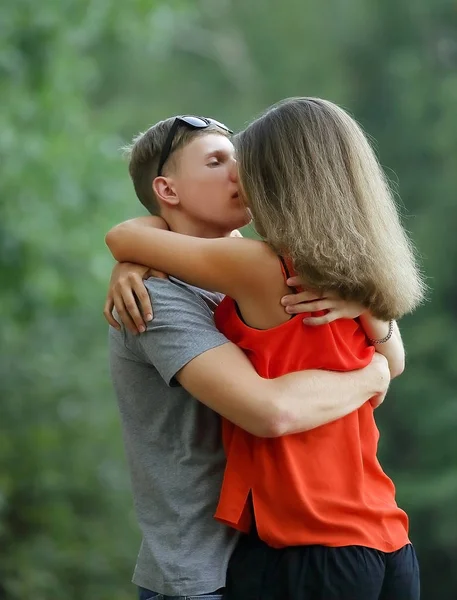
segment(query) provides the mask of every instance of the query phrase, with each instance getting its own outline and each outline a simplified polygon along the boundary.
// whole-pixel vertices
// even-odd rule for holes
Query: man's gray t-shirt
[[[174,377],[179,370],[199,354],[228,342],[226,338],[215,328],[212,312],[222,297],[176,281],[151,278],[145,283],[152,299],[154,316],[145,333],[135,336],[123,328],[120,332],[110,327],[110,360],[112,377],[120,409],[125,447],[130,469],[135,507],[143,538],[133,578],[135,585],[166,595],[195,595],[208,593],[224,586],[228,561],[238,538],[237,533],[214,520],[225,464],[221,435],[221,423],[218,415],[195,399],[183,388],[178,385]]]

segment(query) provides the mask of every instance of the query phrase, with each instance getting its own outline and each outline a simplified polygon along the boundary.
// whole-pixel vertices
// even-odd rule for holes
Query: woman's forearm
[[[154,236],[154,229],[155,230],[169,231],[167,223],[163,218],[156,216],[147,216],[143,217],[138,217],[121,223],[112,228],[105,236],[105,242],[115,259],[119,262],[135,262],[139,264],[146,264],[154,269],[157,265],[153,264],[149,264],[151,256],[148,251],[148,255],[141,256],[140,244],[136,249],[136,240],[146,232],[149,236]],[[152,246],[155,241],[154,237],[149,238]],[[135,260],[132,259],[132,252],[135,253]],[[148,258],[148,263],[144,260]]]
[[[227,294],[237,299],[251,293],[251,289],[259,289],[258,281],[260,277],[270,281],[271,261],[266,263],[268,270],[260,268],[265,265],[265,256],[271,259],[270,250],[262,242],[241,238],[201,238],[169,231],[165,221],[158,217],[141,217],[117,225],[106,234],[105,241],[113,256],[119,262],[130,262],[142,264],[166,273],[198,287]],[[257,280],[250,275],[251,270],[258,275]],[[273,265],[276,267],[276,258]]]
[[[397,324],[394,320],[392,334],[389,340],[383,343],[374,344],[376,351],[386,357],[388,363],[392,378],[396,377],[403,372],[405,365],[405,352],[399,329]],[[368,311],[359,316],[359,318],[362,326],[368,338],[372,340],[381,340],[389,334],[389,322],[382,321],[374,317]]]

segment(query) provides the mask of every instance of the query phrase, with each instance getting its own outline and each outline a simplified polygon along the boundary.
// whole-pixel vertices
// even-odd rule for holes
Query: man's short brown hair
[[[149,212],[154,215],[160,213],[160,207],[152,187],[152,181],[156,179],[161,152],[175,119],[174,117],[159,122],[133,138],[132,143],[124,149],[129,157],[129,171],[137,197]],[[216,125],[211,123],[206,129],[194,129],[184,125],[180,126],[176,132],[168,159],[165,164],[165,170],[172,165],[176,150],[183,148],[197,137],[210,133],[216,133],[228,136],[227,132],[221,129]]]

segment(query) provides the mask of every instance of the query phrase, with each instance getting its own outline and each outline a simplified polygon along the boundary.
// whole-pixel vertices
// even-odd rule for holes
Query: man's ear
[[[179,198],[176,191],[173,179],[170,177],[159,176],[154,179],[152,183],[152,187],[154,192],[156,196],[159,201],[164,203],[169,206],[174,206],[179,204]]]

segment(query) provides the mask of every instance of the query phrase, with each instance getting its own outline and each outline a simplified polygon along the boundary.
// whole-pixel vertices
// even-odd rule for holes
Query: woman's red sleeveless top
[[[370,402],[366,402],[362,407],[345,417],[307,432],[275,438],[259,438],[224,420],[223,433],[227,462],[216,519],[247,533],[253,524],[248,499],[251,493],[256,526],[261,539],[274,547],[316,544],[335,547],[359,544],[386,552],[395,551],[408,543],[408,517],[396,504],[394,484],[383,471],[377,459],[377,445],[379,436]],[[374,349],[369,343],[363,330],[356,320],[339,320],[317,327],[307,326],[301,321],[305,315],[298,315],[283,324],[267,330],[254,329],[244,324],[233,299],[226,297],[216,310],[215,319],[218,329],[245,352],[259,374],[265,378],[274,378],[299,370],[318,369],[348,371],[364,367],[371,361]]]

